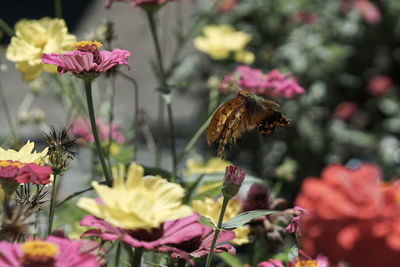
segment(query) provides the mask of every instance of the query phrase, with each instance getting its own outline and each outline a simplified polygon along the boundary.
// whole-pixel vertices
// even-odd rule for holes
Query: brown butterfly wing
[[[225,145],[229,143],[230,144],[237,144],[240,140],[242,133],[245,129],[241,128],[242,121],[247,115],[246,101],[245,100],[240,103],[235,108],[227,118],[222,131],[220,135],[216,141],[219,145],[218,150],[218,156],[224,159],[224,153]]]
[[[222,133],[225,127],[225,125],[228,119],[238,106],[245,101],[242,97],[238,96],[224,104],[216,111],[209,124],[206,135],[207,141],[209,145],[213,142],[218,140]]]
[[[291,120],[287,118],[280,112],[275,110],[268,116],[258,125],[260,134],[264,136],[269,135],[267,134],[272,134],[275,129],[278,128],[283,127],[289,124]]]

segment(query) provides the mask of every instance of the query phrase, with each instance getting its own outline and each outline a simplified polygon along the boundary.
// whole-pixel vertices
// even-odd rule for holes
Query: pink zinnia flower
[[[95,267],[99,266],[95,255],[90,252],[96,252],[98,244],[89,240],[81,241],[72,241],[68,239],[50,236],[43,240],[31,240],[21,244],[16,243],[12,244],[5,241],[0,242],[0,266],[5,267],[28,266],[41,266],[64,267]]]
[[[393,84],[391,78],[385,75],[380,75],[375,77],[370,80],[367,86],[367,92],[373,96],[377,97],[381,96],[387,92],[388,91],[389,91]]]
[[[178,244],[191,239],[202,234],[204,230],[195,222],[201,218],[196,214],[176,220],[163,223],[162,227],[158,229],[153,229],[149,232],[145,230],[127,230],[116,227],[104,220],[88,215],[83,218],[80,223],[81,226],[86,226],[95,228],[85,232],[82,236],[95,236],[100,238],[105,241],[111,241],[120,240],[133,247],[142,247],[148,250],[151,250],[163,244]]]
[[[355,114],[358,110],[359,109],[358,105],[354,102],[353,102],[345,101],[347,102],[342,102],[337,105],[333,114],[333,117],[337,119],[345,121],[349,121]]]
[[[204,256],[209,253],[212,242],[215,232],[212,228],[196,222],[199,228],[203,228],[202,234],[195,237],[187,241],[176,244],[168,244],[162,245],[156,249],[160,252],[169,252],[172,258],[180,258],[189,261],[192,266],[195,265],[191,257],[195,258],[199,258]],[[218,236],[216,245],[213,251],[214,253],[218,253],[227,252],[235,256],[235,248],[228,243],[222,243],[231,240],[235,238],[235,233],[232,231],[221,231]]]
[[[16,161],[8,160],[0,160],[0,180],[4,179],[10,181],[14,181],[17,183],[28,183],[28,182],[36,184],[46,184],[50,183],[49,177],[52,172],[51,167],[47,166],[41,166],[35,163],[24,163]]]
[[[261,262],[257,264],[257,267],[284,267],[283,263],[279,260],[269,259],[271,260]]]
[[[164,4],[168,2],[176,2],[179,0],[110,0],[105,4],[105,8],[111,8],[113,2],[121,2],[130,3],[130,4],[139,6],[144,5],[160,5]]]
[[[282,97],[288,99],[290,99],[302,94],[305,92],[303,88],[299,86],[295,78],[288,75],[282,74],[276,69],[273,70],[267,74],[264,74],[260,69],[253,69],[245,65],[241,65],[236,68],[236,72],[232,74],[228,74],[223,80],[220,85],[221,92],[223,92],[235,84],[242,90],[251,92],[258,95],[270,97]]]
[[[75,119],[70,119],[69,124],[71,128],[71,132],[72,136],[76,137],[88,143],[94,142],[94,138],[92,132],[91,126],[89,120],[82,117],[79,117]],[[101,120],[96,119],[96,124],[100,140],[101,141],[108,141],[109,139],[110,127],[102,122]],[[125,139],[119,131],[117,126],[114,122],[111,126],[111,137],[115,142],[120,144],[124,143]]]
[[[68,51],[63,54],[52,53],[50,54],[43,54],[41,58],[42,59],[42,63],[56,65],[58,72],[62,74],[68,72],[78,75],[92,74],[94,77],[118,65],[125,65],[129,66],[127,63],[127,59],[131,54],[128,50],[115,49],[111,51],[104,50],[100,51],[99,48],[103,45],[96,41],[82,41],[75,44],[76,50],[74,51]]]

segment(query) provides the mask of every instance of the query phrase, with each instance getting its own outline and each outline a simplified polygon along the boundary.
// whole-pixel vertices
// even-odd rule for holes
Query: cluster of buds
[[[55,175],[61,174],[66,171],[69,167],[69,159],[73,159],[76,153],[70,150],[77,138],[70,140],[67,136],[69,129],[63,130],[57,135],[57,134],[53,126],[51,126],[49,134],[45,134],[45,139],[48,145],[48,160],[51,167]]]

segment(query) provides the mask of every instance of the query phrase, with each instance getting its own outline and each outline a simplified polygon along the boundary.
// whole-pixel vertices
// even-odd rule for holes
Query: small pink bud
[[[235,196],[238,192],[245,177],[246,174],[247,173],[236,166],[227,166],[226,169],[222,187],[222,194],[227,198],[231,198]]]

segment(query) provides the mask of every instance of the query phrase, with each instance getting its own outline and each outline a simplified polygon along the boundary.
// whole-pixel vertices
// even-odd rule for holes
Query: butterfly
[[[279,111],[277,111],[279,105],[273,101],[269,100],[246,91],[239,90],[236,97],[225,103],[215,112],[208,126],[206,137],[209,145],[213,142],[218,143],[218,156],[224,158],[225,144],[237,145],[241,140],[243,132],[252,130],[257,126],[262,137],[270,134],[278,127],[283,127],[289,124],[291,120],[287,118]]]

